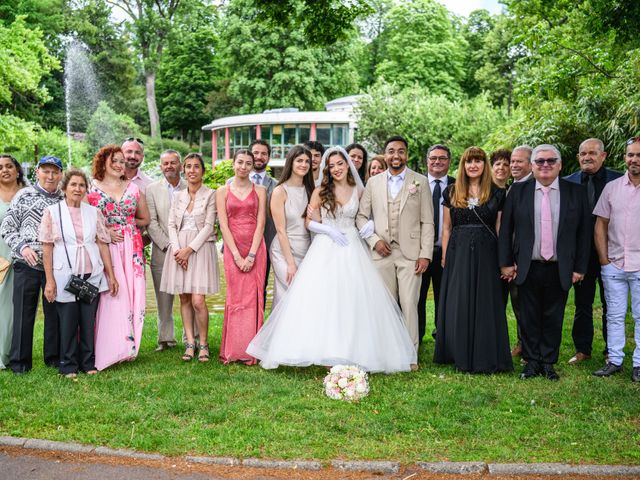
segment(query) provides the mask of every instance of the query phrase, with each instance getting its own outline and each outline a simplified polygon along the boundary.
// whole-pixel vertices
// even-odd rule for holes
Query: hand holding
[[[517,274],[517,270],[515,264],[514,266],[502,267],[501,268],[501,278],[508,281],[509,282],[513,281],[516,278]]]
[[[374,248],[377,253],[383,257],[388,257],[391,253],[391,247],[386,241],[382,240],[378,240],[375,245]]]
[[[57,288],[56,283],[53,279],[52,281],[47,281],[45,287],[44,291],[44,295],[47,300],[49,303],[53,303],[55,301],[57,294]]]
[[[375,233],[375,228],[373,219],[365,223],[365,224],[359,231],[360,236],[362,239],[366,239],[370,237]]]
[[[37,254],[31,247],[27,246],[21,250],[21,254],[22,256],[25,260],[31,267],[35,267],[38,263],[39,259]]]
[[[583,280],[585,275],[580,273],[574,272],[572,274],[572,283],[575,284],[582,281]]]

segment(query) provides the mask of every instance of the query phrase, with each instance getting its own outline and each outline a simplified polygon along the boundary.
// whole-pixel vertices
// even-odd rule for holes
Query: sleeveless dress
[[[296,366],[349,364],[358,366],[366,371],[391,373],[401,371],[410,371],[411,365],[417,363],[414,345],[406,329],[399,307],[385,286],[355,225],[355,219],[359,205],[356,188],[346,205],[337,207],[335,218],[325,209],[321,210],[322,222],[344,232],[350,243],[346,246],[337,246],[328,235],[316,235],[288,290],[271,314],[268,321],[248,347],[247,352],[260,359],[262,368],[271,369],[283,365]]]
[[[246,348],[263,324],[264,308],[263,288],[266,271],[266,249],[264,239],[262,239],[258,248],[253,268],[248,272],[241,271],[234,262],[233,256],[229,248],[224,248],[223,258],[227,287],[222,337],[219,358],[226,364],[237,360],[251,366],[257,360],[246,353]],[[239,200],[228,187],[225,206],[230,230],[240,255],[246,257],[250,250],[257,224],[259,199],[254,186],[245,199]]]
[[[310,235],[304,224],[305,220],[302,215],[305,213],[308,202],[308,196],[304,186],[296,187],[281,184],[287,194],[287,199],[284,206],[285,210],[286,224],[286,233],[295,262],[298,268],[311,244]],[[273,267],[274,275],[274,285],[273,308],[275,307],[289,287],[286,280],[287,276],[287,261],[282,250],[277,234],[271,244],[270,253],[271,263]]]
[[[475,373],[493,373],[513,370],[497,253],[497,242],[495,228],[498,212],[502,210],[505,197],[505,190],[493,186],[489,200],[474,209],[453,207],[450,203],[451,187],[443,191],[443,205],[448,208],[451,216],[452,232],[447,246],[445,267],[443,272],[434,358],[434,363],[453,364],[460,371]]]
[[[2,283],[0,283],[0,304],[2,307],[0,310],[0,369],[4,369],[9,367],[9,360],[12,334],[13,330],[13,267],[10,266]],[[10,262],[12,261],[11,249],[0,236],[0,256]],[[0,224],[2,223],[10,204],[0,200]]]
[[[108,291],[101,293],[96,319],[95,336],[95,366],[99,371],[122,361],[135,359],[139,351],[145,314],[146,296],[143,246],[141,234],[135,223],[135,215],[140,195],[139,189],[134,183],[130,182],[120,200],[116,201],[97,187],[92,187],[87,197],[90,204],[98,208],[105,218],[108,227],[114,227],[124,235],[124,241],[109,244],[109,248],[115,276],[119,286],[118,296],[112,297]]]

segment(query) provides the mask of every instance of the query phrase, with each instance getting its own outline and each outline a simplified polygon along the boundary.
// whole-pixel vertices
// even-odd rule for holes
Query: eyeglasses
[[[129,137],[124,140],[125,142],[129,142],[134,141],[140,144],[140,145],[144,145],[144,141],[142,139],[135,137]]]
[[[541,166],[545,165],[545,163],[550,166],[554,165],[558,162],[558,158],[550,158],[546,159],[535,159],[534,162],[535,162],[537,166]]]
[[[634,143],[639,143],[640,141],[640,136],[630,137],[626,142],[626,145],[630,145]]]
[[[449,157],[445,156],[432,156],[428,157],[428,160],[432,162],[440,161],[441,162],[445,162],[449,160]]]

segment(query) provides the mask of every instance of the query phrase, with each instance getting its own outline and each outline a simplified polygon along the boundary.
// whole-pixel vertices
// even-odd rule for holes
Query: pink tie
[[[541,206],[541,248],[540,252],[543,259],[548,260],[553,257],[554,253],[553,236],[553,227],[551,209],[549,195],[550,187],[546,187],[542,186],[541,188],[543,195]]]

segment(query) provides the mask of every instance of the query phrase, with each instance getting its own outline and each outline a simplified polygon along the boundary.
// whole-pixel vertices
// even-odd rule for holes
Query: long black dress
[[[454,364],[459,371],[478,373],[493,373],[513,370],[497,254],[497,242],[495,228],[498,212],[502,210],[506,190],[494,186],[487,202],[473,209],[451,207],[450,196],[455,185],[451,185],[443,194],[443,205],[449,209],[451,219],[452,231],[447,247],[445,267],[443,273],[439,304],[439,312],[434,362],[442,364]]]

